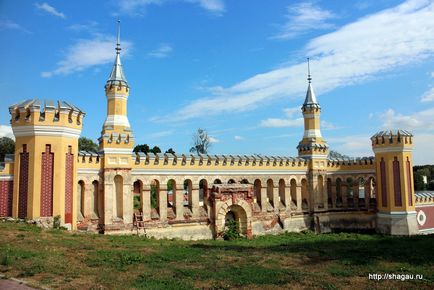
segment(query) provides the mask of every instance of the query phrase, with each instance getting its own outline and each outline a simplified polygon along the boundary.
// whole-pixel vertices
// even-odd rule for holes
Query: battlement
[[[432,192],[417,192],[419,193],[415,193],[416,200],[416,204],[422,205],[423,204],[434,204],[434,193]]]
[[[126,131],[125,133],[111,132],[107,132],[102,135],[99,139],[99,143],[104,142],[106,144],[130,144],[130,143],[134,144],[134,136],[132,132],[130,132]]]
[[[348,158],[330,158],[326,161],[328,161],[327,165],[330,167],[349,166],[356,166],[369,165],[373,165],[375,161],[375,157],[371,156],[369,157]]]
[[[202,155],[203,154],[195,155],[187,155],[183,154],[179,155],[167,153],[163,154],[145,154],[140,152],[135,155],[135,165],[154,165],[183,166],[197,166],[212,167],[216,166],[239,167],[293,167],[305,167],[307,164],[307,160],[303,158],[273,156],[249,155]]]
[[[98,153],[86,151],[79,151],[77,159],[78,163],[91,163],[96,164],[100,163],[102,156]]]
[[[374,152],[380,152],[388,148],[393,150],[393,148],[398,149],[406,149],[405,151],[411,150],[413,146],[413,135],[409,131],[403,130],[393,130],[381,131],[377,133],[371,137],[372,145]]]
[[[81,129],[82,125],[82,118],[86,115],[83,111],[76,107],[64,101],[59,101],[55,102],[51,100],[47,100],[43,101],[35,99],[31,99],[15,104],[9,107],[9,111],[11,115],[11,123],[12,127],[25,126],[31,125],[36,126],[40,125],[43,126],[57,126],[68,127],[76,129]]]
[[[130,89],[126,83],[121,81],[110,81],[105,85],[105,89],[106,95],[121,94],[123,94],[128,95]]]

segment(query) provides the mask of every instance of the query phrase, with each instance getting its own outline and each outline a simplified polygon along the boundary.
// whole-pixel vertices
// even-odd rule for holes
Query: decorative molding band
[[[108,100],[115,99],[122,99],[127,100],[128,98],[128,94],[110,94],[106,96]]]
[[[123,115],[108,115],[106,118],[106,119],[103,126],[105,127],[110,126],[124,126],[130,128],[130,124],[128,119],[127,116]]]
[[[132,156],[133,152],[133,150],[129,148],[104,148],[101,152],[104,154],[113,154],[128,155]],[[132,158],[134,158],[133,156]]]
[[[312,138],[314,137],[318,138],[322,138],[322,135],[320,129],[308,129],[310,130],[306,130],[305,129],[303,138]]]
[[[345,171],[341,170],[337,171],[327,171],[327,175],[333,175],[350,174],[376,174],[375,168],[371,169],[355,170],[349,170]],[[357,165],[358,164],[354,165],[357,166]],[[351,166],[353,166],[352,164]]]
[[[414,150],[411,148],[395,147],[377,148],[374,147],[373,149],[374,153],[380,153],[397,152],[411,152]]]
[[[84,169],[77,169],[77,173],[80,174],[99,174],[100,170],[101,169],[86,169],[82,168]]]
[[[387,213],[383,212],[379,212],[378,211],[377,216],[382,217],[388,217],[392,216],[396,217],[403,216],[416,216],[416,211],[408,211],[410,212],[402,211],[394,211]]]
[[[417,204],[416,202],[415,207],[415,208],[419,209],[420,208],[430,207],[434,207],[434,204]]]
[[[307,174],[307,171],[299,170],[295,170],[291,171],[287,170],[274,170],[270,171],[262,170],[261,171],[257,170],[251,170],[253,171],[245,170],[239,170],[223,171],[215,170],[211,171],[207,170],[206,171],[198,170],[166,170],[168,169],[162,170],[158,170],[152,169],[148,170],[142,169],[132,169],[132,175],[161,175],[159,174],[166,175],[266,175],[264,176],[271,175],[280,175],[303,174]]]
[[[79,138],[82,129],[76,129],[67,127],[59,126],[14,126],[12,127],[15,137],[32,136],[45,136],[66,137]]]
[[[10,181],[14,179],[14,176],[12,175],[0,175],[0,181]]]

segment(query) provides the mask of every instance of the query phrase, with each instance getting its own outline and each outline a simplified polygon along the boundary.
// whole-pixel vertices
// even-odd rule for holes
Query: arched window
[[[306,179],[302,179],[301,185],[302,201],[302,208],[303,210],[307,210],[309,207],[309,196],[307,185],[307,181]]]
[[[236,183],[234,179],[229,179],[228,184],[235,184]]]
[[[296,181],[295,179],[291,179],[290,181],[290,185],[291,203],[291,207],[292,209],[296,209],[297,207],[297,193],[296,195],[297,190],[297,186]]]
[[[279,182],[279,194],[280,200],[285,206],[289,206],[284,202],[286,201],[285,198],[285,183],[284,179],[280,179]]]
[[[275,207],[275,203],[273,193],[274,188],[273,181],[272,179],[268,179],[267,182],[267,195],[268,201],[273,205],[271,206]]]
[[[208,185],[207,180],[203,179],[201,179],[199,183],[199,205],[202,206],[204,205],[204,202],[208,196]]]
[[[222,184],[221,180],[219,179],[215,179],[213,183],[214,184]]]
[[[261,194],[261,181],[258,179],[257,178],[254,182],[254,191],[257,203],[261,205],[262,207]]]

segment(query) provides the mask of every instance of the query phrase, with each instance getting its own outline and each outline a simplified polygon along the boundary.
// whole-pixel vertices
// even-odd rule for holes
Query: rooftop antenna
[[[117,40],[116,53],[119,54],[120,54],[121,49],[120,44],[120,21],[118,18],[118,29]]]
[[[310,58],[307,58],[308,68],[308,77],[307,79],[310,84],[312,79],[312,77],[311,79],[310,68]]]

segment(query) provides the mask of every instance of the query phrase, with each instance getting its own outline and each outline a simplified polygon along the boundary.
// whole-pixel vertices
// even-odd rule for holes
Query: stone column
[[[288,186],[285,185],[284,192],[284,200],[285,206],[287,211],[290,211],[291,209],[291,200],[290,185]]]
[[[296,188],[297,207],[297,212],[301,212],[302,210],[302,190],[301,185],[297,185]]]
[[[129,181],[125,178],[124,177],[123,191],[124,195],[123,200],[123,220],[124,224],[129,224],[133,222],[133,196],[130,183],[125,183]]]
[[[164,222],[167,221],[167,184],[160,184],[160,186],[158,194],[158,210],[160,218],[160,221]]]
[[[336,208],[336,199],[337,195],[336,190],[336,184],[332,182],[331,187],[331,194],[332,204],[332,208]]]
[[[354,185],[353,186],[353,198],[354,206],[355,208],[359,208],[359,185],[358,183]]]
[[[275,212],[278,212],[279,210],[280,200],[279,191],[279,187],[277,184],[277,188],[275,185],[273,188],[273,207]]]
[[[348,185],[343,183],[341,183],[341,192],[342,200],[342,204],[344,208],[348,207],[348,201],[347,203],[348,195]]]
[[[146,220],[150,220],[151,218],[151,204],[150,200],[151,192],[151,186],[149,185],[143,185],[143,190],[141,193],[141,205],[143,213],[143,219]]]
[[[264,212],[268,211],[267,210],[267,187],[261,187],[261,190],[260,195],[261,193],[260,200],[261,198],[260,203],[261,211]]]
[[[195,218],[199,217],[199,184],[194,184],[192,185],[191,200],[191,205],[192,217]]]
[[[176,189],[174,193],[174,205],[176,217],[177,221],[178,220],[184,219],[184,208],[183,204],[184,198],[184,189],[183,184],[180,184],[176,183]]]

